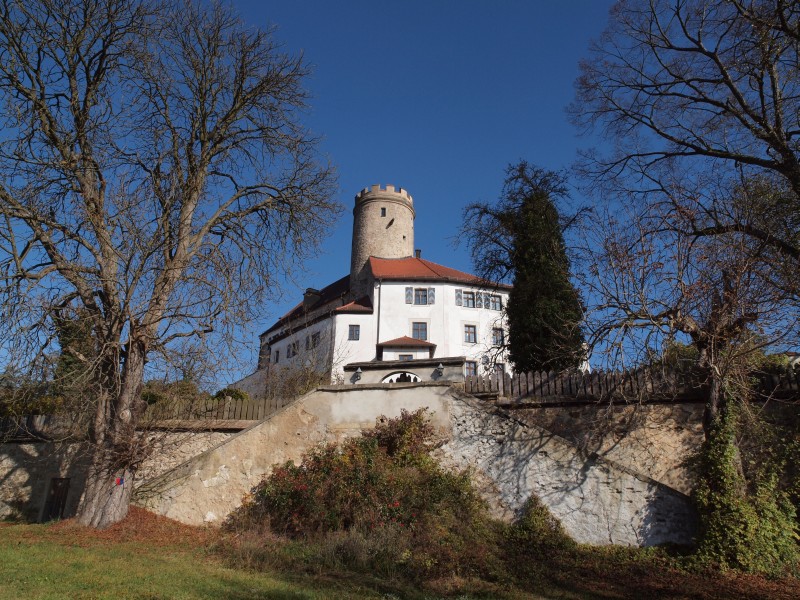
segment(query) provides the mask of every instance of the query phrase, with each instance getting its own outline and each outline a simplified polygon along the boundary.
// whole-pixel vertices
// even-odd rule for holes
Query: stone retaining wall
[[[36,522],[41,520],[53,478],[69,478],[63,517],[70,517],[75,514],[85,486],[86,473],[89,462],[85,444],[64,442],[60,443],[44,442],[12,442],[0,444],[0,519],[10,519]],[[135,484],[154,478],[212,447],[218,445],[236,433],[227,431],[155,431],[148,434],[148,444],[152,446],[152,454],[141,464]]]
[[[140,487],[136,501],[157,513],[189,523],[221,523],[227,514],[241,504],[242,498],[276,464],[299,460],[303,453],[315,444],[343,439],[373,425],[378,416],[398,417],[402,408],[411,411],[424,406],[432,410],[432,423],[447,442],[438,450],[440,461],[454,469],[472,469],[482,491],[497,514],[513,519],[533,493],[540,498],[577,541],[595,544],[650,545],[668,542],[689,543],[696,528],[696,518],[687,496],[624,465],[585,452],[566,439],[440,383],[325,387],[309,394],[261,422]]]
[[[12,443],[0,444],[0,519],[19,519],[29,521],[40,521],[53,478],[69,478],[69,488],[64,509],[64,516],[75,514],[85,483],[86,457],[81,454],[81,446],[77,444],[57,444],[40,442],[28,443]]]
[[[643,474],[686,494],[691,493],[692,483],[687,461],[700,447],[704,438],[702,427],[704,404],[670,404],[596,405],[512,409],[511,414],[527,423],[541,427],[566,439],[588,454],[603,457],[636,472]]]

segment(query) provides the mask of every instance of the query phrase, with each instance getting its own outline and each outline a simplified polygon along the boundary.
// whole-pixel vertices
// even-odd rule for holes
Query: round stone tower
[[[367,274],[364,267],[370,256],[385,258],[401,258],[414,256],[414,233],[413,224],[415,216],[412,197],[404,189],[387,184],[384,189],[379,185],[374,185],[361,191],[355,196],[354,217],[352,241],[350,281],[352,291],[358,296],[366,294]]]

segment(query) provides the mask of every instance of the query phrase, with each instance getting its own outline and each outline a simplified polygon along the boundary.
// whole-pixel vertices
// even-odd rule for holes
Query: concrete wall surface
[[[220,524],[229,513],[241,504],[243,498],[276,464],[299,460],[303,453],[318,443],[340,440],[373,426],[378,416],[396,417],[404,409],[412,411],[425,406],[432,412],[432,424],[447,441],[437,452],[445,467],[473,470],[475,480],[496,514],[510,518],[517,516],[532,493],[539,497],[577,541],[594,544],[650,545],[668,542],[689,543],[696,528],[696,516],[686,495],[617,463],[586,453],[565,439],[441,383],[344,386],[329,386],[312,392],[259,423],[169,471],[141,485],[137,493],[137,503],[160,514],[191,524]]]
[[[497,501],[516,515],[532,495],[537,496],[561,522],[569,535],[579,542],[599,545],[608,544],[647,546],[665,543],[690,543],[697,527],[696,514],[688,496],[620,464],[584,452],[563,438],[531,423],[525,423],[502,409],[492,410],[478,400],[453,389],[451,406],[452,428],[451,441],[443,449],[454,465],[472,466],[495,484]]]

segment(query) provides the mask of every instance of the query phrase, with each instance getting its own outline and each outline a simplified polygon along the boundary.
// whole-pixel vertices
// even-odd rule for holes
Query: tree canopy
[[[693,238],[738,232],[772,249],[776,266],[788,279],[780,284],[796,288],[800,253],[800,143],[797,116],[800,112],[800,13],[796,2],[749,0],[619,0],[612,9],[609,26],[581,64],[576,98],[570,109],[574,121],[582,130],[599,130],[612,150],[586,152],[580,166],[593,187],[644,203],[664,202],[663,212],[681,212],[681,227]]]

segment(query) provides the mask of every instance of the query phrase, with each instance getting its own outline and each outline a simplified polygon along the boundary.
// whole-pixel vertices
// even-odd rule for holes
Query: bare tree
[[[707,387],[704,429],[708,437],[727,401],[745,402],[749,399],[748,379],[752,355],[766,348],[797,338],[800,313],[793,295],[776,286],[770,276],[772,253],[769,246],[740,233],[697,238],[688,233],[683,212],[663,213],[663,204],[596,212],[590,226],[584,229],[582,261],[578,270],[587,297],[592,300],[588,313],[588,326],[593,347],[605,349],[608,364],[636,366],[650,364],[676,339],[695,347],[697,359],[694,368],[699,384]]]
[[[70,0],[0,1],[0,94],[4,128],[0,142],[0,263],[3,322],[3,361],[30,362],[51,342],[54,316],[70,305],[88,321],[94,350],[91,357],[66,347],[92,376],[83,401],[91,410],[92,469],[78,514],[82,523],[103,528],[125,516],[141,454],[135,429],[145,407],[140,397],[147,359],[187,339],[220,340],[261,311],[278,274],[316,249],[338,207],[330,199],[335,183],[331,168],[317,160],[315,140],[298,121],[307,99],[302,83],[307,71],[301,58],[286,55],[269,32],[247,27],[227,8],[188,1]]]
[[[740,458],[742,428],[737,416],[749,410],[749,361],[758,348],[777,343],[796,343],[800,289],[800,128],[799,4],[782,0],[619,0],[611,10],[610,25],[582,63],[576,99],[570,108],[575,124],[590,131],[597,127],[610,146],[585,153],[578,166],[592,188],[604,192],[609,208],[597,215],[594,244],[587,244],[585,268],[594,339],[605,339],[616,361],[629,352],[659,353],[664,341],[679,337],[692,345],[698,358],[696,368],[708,390],[704,424],[706,439],[701,455],[697,496],[703,519],[699,550],[719,562],[760,570],[796,560],[793,515],[778,507],[780,494],[776,490],[750,497]],[[770,549],[763,561],[751,549],[758,544]]]
[[[594,347],[605,347],[610,363],[653,364],[653,358],[664,354],[674,340],[690,344],[697,359],[691,371],[696,385],[705,391],[704,430],[706,440],[696,460],[695,496],[701,516],[698,554],[720,564],[756,571],[777,572],[797,559],[795,514],[784,491],[777,485],[778,475],[787,475],[780,460],[758,464],[748,444],[763,444],[763,433],[769,430],[773,440],[779,439],[763,417],[763,407],[750,401],[755,400],[750,379],[756,358],[772,345],[797,339],[800,317],[795,296],[775,284],[772,278],[773,247],[738,231],[699,238],[687,232],[686,221],[693,218],[682,211],[663,212],[667,203],[628,206],[627,211],[597,212],[593,227],[586,232],[581,272],[589,300],[588,325]]]
[[[798,36],[800,10],[796,2],[752,0],[620,0],[611,11],[610,25],[582,63],[576,98],[570,110],[575,122],[584,129],[598,128],[613,147],[611,153],[587,152],[581,166],[593,184],[601,183],[606,192],[622,192],[625,199],[641,193],[640,200],[652,204],[657,195],[676,209],[686,206],[693,217],[685,222],[691,235],[705,236],[739,232],[770,245],[796,273],[800,258],[800,151],[797,116],[800,112],[800,47]],[[751,184],[759,179],[781,193],[755,195],[749,205],[720,204],[707,188],[717,186],[727,190]]]

